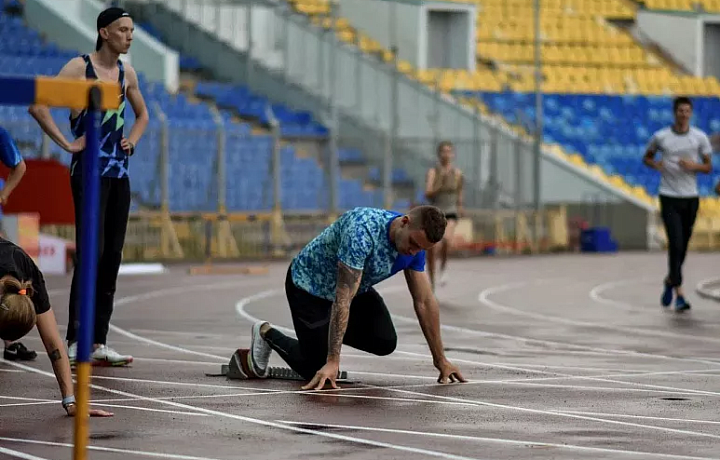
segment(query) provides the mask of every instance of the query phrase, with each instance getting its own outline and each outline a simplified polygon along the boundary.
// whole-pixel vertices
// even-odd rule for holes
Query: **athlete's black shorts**
[[[454,212],[452,213],[446,213],[445,216],[447,220],[453,220],[457,221],[458,220],[458,216],[456,212],[455,214]]]

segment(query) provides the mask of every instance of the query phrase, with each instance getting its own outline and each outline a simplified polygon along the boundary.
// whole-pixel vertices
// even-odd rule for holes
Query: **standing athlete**
[[[309,381],[302,389],[323,388],[327,380],[335,389],[342,344],[379,356],[390,355],[396,348],[397,336],[388,310],[382,298],[372,286],[403,270],[420,325],[432,353],[434,366],[440,371],[439,382],[465,381],[459,370],[445,358],[440,332],[439,309],[424,271],[425,251],[442,239],[447,221],[441,211],[431,206],[419,206],[404,215],[376,208],[357,208],[347,212],[304,247],[291,263],[285,281],[285,289],[297,339],[286,336],[266,322],[260,321],[253,326],[249,360],[252,373],[261,378],[267,377],[270,354],[274,349],[292,369]]]
[[[660,303],[666,308],[672,303],[674,290],[676,297],[676,311],[684,311],[692,308],[684,296],[682,285],[682,270],[699,206],[699,197],[696,174],[701,173],[709,174],[712,170],[711,159],[712,148],[708,136],[700,129],[690,126],[693,109],[692,101],[685,97],[679,97],[674,100],[673,107],[675,119],[674,124],[656,132],[650,140],[643,160],[646,165],[661,172],[659,192],[661,213],[668,241],[668,274],[664,281],[664,289]],[[661,152],[661,158],[658,162],[654,158],[657,152]]]
[[[0,125],[0,161],[11,170],[0,192],[0,207],[6,204],[12,192],[17,186],[24,175],[26,170],[26,164],[9,132]],[[4,340],[4,351],[3,356],[5,360],[12,361],[18,360],[27,361],[35,360],[37,353],[33,350],[29,350],[23,343]]]
[[[121,355],[106,346],[106,342],[113,306],[117,277],[121,260],[130,207],[130,185],[128,166],[129,160],[148,123],[148,112],[139,88],[137,75],[132,66],[120,60],[120,55],[128,52],[131,44],[134,27],[132,18],[122,8],[108,8],[97,17],[98,38],[95,52],[71,59],[59,73],[58,77],[80,79],[95,79],[121,83],[120,109],[101,113],[102,122],[99,135],[101,140],[99,164],[101,177],[100,192],[99,235],[100,244],[96,292],[96,312],[95,319],[93,364],[120,366],[132,362],[133,357]],[[82,160],[85,144],[85,111],[72,110],[70,116],[71,129],[75,138],[74,142],[67,141],[57,126],[46,107],[32,106],[30,111],[45,132],[60,146],[73,155],[70,168],[72,190],[75,210],[76,244],[79,251],[81,242],[82,178]],[[74,363],[76,355],[76,340],[80,267],[76,265],[71,288],[67,336],[69,360]],[[136,115],[136,120],[126,139],[124,132],[126,101],[130,103]]]
[[[446,267],[449,247],[452,243],[457,222],[462,213],[462,202],[463,176],[461,170],[453,165],[454,152],[452,143],[448,141],[442,141],[437,148],[438,164],[427,171],[425,195],[431,204],[437,207],[444,213],[447,220],[447,226],[444,237],[440,244],[429,249],[427,253],[428,272],[433,291],[435,287],[435,261],[440,256],[440,268],[441,272],[440,285],[444,285],[447,281]]]

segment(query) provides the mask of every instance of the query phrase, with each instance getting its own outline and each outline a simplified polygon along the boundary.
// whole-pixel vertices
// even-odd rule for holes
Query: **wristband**
[[[70,405],[75,404],[76,400],[74,395],[72,395],[62,399],[62,404],[64,408],[65,408]]]

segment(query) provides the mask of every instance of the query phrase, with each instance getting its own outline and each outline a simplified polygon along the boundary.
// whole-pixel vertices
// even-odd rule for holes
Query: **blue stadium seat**
[[[161,151],[162,127],[157,116],[158,107],[168,119],[170,160],[168,173],[171,211],[215,211],[217,206],[216,167],[218,148],[218,127],[209,104],[192,102],[183,94],[171,95],[161,83],[148,82],[142,73],[138,73],[139,83],[151,114],[151,122],[130,163],[132,191],[143,203],[160,204],[159,162]],[[233,111],[246,118],[268,123],[268,108],[280,123],[282,135],[286,137],[326,137],[329,131],[308,112],[277,104],[238,85],[214,82],[199,82],[196,88],[196,96],[214,100],[220,110],[225,136],[226,197],[229,211],[267,211],[273,207],[273,191],[271,171],[272,139],[265,135],[253,135],[250,124],[233,122]],[[69,59],[81,54],[74,50],[65,50],[52,43],[45,43],[38,32],[27,27],[21,17],[0,13],[0,68],[5,75],[56,75]],[[282,206],[289,210],[310,210],[328,208],[328,185],[323,169],[313,160],[297,157],[292,146],[282,149]],[[41,130],[24,107],[0,107],[0,123],[8,129],[17,141],[25,157],[38,157],[43,141]],[[339,204],[341,208],[379,205],[381,195],[378,191],[364,190],[362,181],[342,179],[339,185]],[[66,137],[71,138],[67,109],[51,109],[52,116]],[[354,149],[340,149],[339,154],[341,161],[361,163],[365,160],[361,151]],[[50,153],[69,167],[71,156],[51,141]],[[182,70],[196,70],[201,67],[196,60],[181,54],[180,58]],[[403,170],[395,170],[392,179],[398,184],[410,180]],[[140,27],[160,40],[162,35],[148,23],[140,23]],[[135,118],[129,105],[126,111],[126,123],[131,125]],[[137,201],[133,201],[132,210],[139,210]],[[400,200],[396,206],[403,207],[409,204]]]
[[[263,97],[252,93],[244,86],[226,83],[210,82],[199,82],[195,89],[196,95],[203,98],[213,99],[218,106],[234,110],[242,117],[256,120],[265,124],[269,124],[269,110],[280,124],[282,135],[286,137],[324,137],[328,135],[327,128],[315,121],[310,113],[305,111],[295,111],[281,104],[275,104]]]
[[[588,163],[600,165],[608,174],[621,174],[630,184],[645,187],[648,194],[656,196],[659,179],[657,173],[646,169],[642,163],[645,147],[651,135],[656,131],[670,125],[673,121],[672,98],[667,96],[595,95],[568,95],[550,94],[543,98],[545,142],[561,144],[568,152],[581,154]],[[501,115],[512,123],[519,123],[530,129],[535,124],[534,94],[506,92],[497,93],[473,93],[464,95],[481,99],[490,111]],[[694,97],[694,125],[710,134],[720,132],[720,99],[713,97]],[[702,195],[712,194],[712,185],[700,185]],[[700,184],[711,181],[710,177],[699,176]]]

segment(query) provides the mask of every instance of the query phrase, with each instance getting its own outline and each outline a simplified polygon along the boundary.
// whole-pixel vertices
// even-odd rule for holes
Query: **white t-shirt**
[[[686,159],[698,163],[702,163],[702,156],[709,156],[713,152],[708,136],[701,130],[690,126],[688,133],[676,133],[670,126],[656,132],[651,138],[648,144],[648,149],[657,150],[662,156],[663,169],[658,194],[673,197],[695,197],[699,196],[697,184],[696,173],[683,169],[679,164],[680,159]]]

